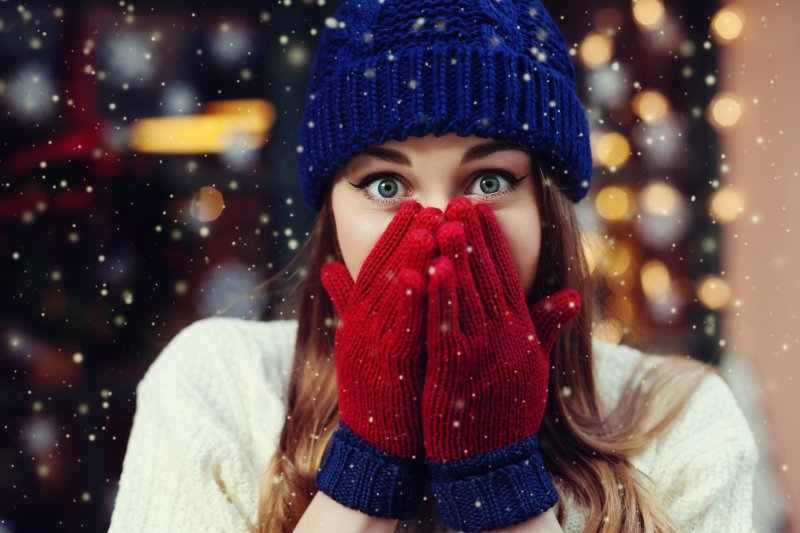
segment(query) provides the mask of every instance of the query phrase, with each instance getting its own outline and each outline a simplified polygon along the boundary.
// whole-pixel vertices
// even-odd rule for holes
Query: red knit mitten
[[[580,312],[580,298],[577,291],[566,289],[544,298],[528,310],[522,286],[500,226],[491,208],[460,196],[449,204],[445,212],[446,221],[435,234],[442,256],[435,261],[429,285],[428,352],[422,407],[426,462],[431,478],[431,488],[444,523],[454,530],[474,531],[497,529],[520,523],[553,507],[559,497],[549,478],[538,448],[538,433],[547,402],[549,355],[561,327]]]
[[[343,505],[377,517],[408,518],[414,515],[419,505],[427,479],[419,407],[424,376],[424,346],[426,306],[425,274],[437,251],[433,233],[443,220],[441,209],[423,208],[420,203],[410,201],[403,204],[365,261],[354,283],[345,264],[334,262],[326,263],[321,270],[321,282],[331,297],[340,321],[334,337],[334,362],[336,368],[340,422],[316,476],[318,488]]]

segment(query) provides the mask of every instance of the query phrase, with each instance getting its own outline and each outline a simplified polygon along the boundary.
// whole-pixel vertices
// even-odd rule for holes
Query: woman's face
[[[452,198],[465,194],[474,203],[483,202],[491,207],[503,229],[524,293],[528,294],[536,274],[541,243],[541,223],[534,181],[533,163],[525,147],[473,135],[465,137],[450,133],[441,137],[430,134],[424,137],[409,137],[403,141],[390,141],[362,152],[340,167],[333,178],[331,201],[339,246],[345,263],[352,277],[356,279],[363,263],[404,201],[416,200],[424,207],[436,207],[443,212]]]

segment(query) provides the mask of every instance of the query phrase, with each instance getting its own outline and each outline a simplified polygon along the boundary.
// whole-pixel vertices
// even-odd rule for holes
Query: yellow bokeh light
[[[742,115],[742,106],[738,98],[731,94],[722,94],[714,98],[709,106],[709,119],[712,124],[717,127],[726,128],[734,126],[738,123]]]
[[[649,260],[643,264],[640,270],[640,280],[644,294],[650,299],[657,299],[666,295],[671,291],[671,279],[669,271],[662,261],[655,260]]]
[[[597,162],[609,168],[613,167],[617,168],[622,166],[626,163],[630,156],[631,147],[629,141],[624,135],[614,132],[600,134],[594,134],[591,138],[595,139],[593,150],[594,156]]]
[[[600,190],[595,199],[595,206],[599,215],[608,220],[619,220],[625,218],[631,210],[633,201],[630,194],[626,189],[616,186],[609,186]]]
[[[220,216],[225,206],[222,193],[213,187],[205,186],[199,189],[193,197],[190,209],[191,215],[201,222],[207,222],[215,220]]]
[[[728,223],[734,221],[743,214],[745,207],[745,202],[743,197],[734,189],[729,187],[718,191],[712,196],[709,207],[711,215],[718,221],[724,223]]]
[[[620,342],[624,333],[624,324],[616,318],[612,317],[608,317],[600,321],[592,330],[592,336],[595,338],[616,344]]]
[[[641,201],[644,210],[653,215],[670,215],[675,211],[680,201],[680,193],[672,186],[668,184],[660,182],[656,182],[648,185],[641,191]]]
[[[658,123],[664,120],[668,113],[669,107],[667,99],[660,92],[648,90],[637,93],[632,100],[633,111],[646,123]]]
[[[617,244],[613,258],[611,275],[617,276],[625,273],[628,269],[631,263],[631,254],[630,249],[627,245]]]
[[[727,282],[720,276],[707,276],[700,281],[697,291],[699,300],[707,307],[713,310],[719,309],[725,306],[730,299],[732,292]]]
[[[659,0],[633,0],[633,12],[634,18],[638,24],[648,29],[656,29],[662,26],[665,20],[665,11],[664,4]]]
[[[584,64],[589,68],[593,69],[604,65],[610,60],[613,54],[613,42],[608,36],[594,32],[588,34],[583,40],[579,48],[579,55]]]
[[[720,9],[715,15],[712,20],[711,25],[712,32],[715,37],[717,42],[724,44],[737,38],[743,30],[745,17],[742,11],[736,7],[732,6],[727,6]]]
[[[633,255],[630,246],[622,242],[618,242],[611,246],[601,238],[593,253],[593,262],[603,276],[607,278],[619,278],[624,276],[633,261]],[[617,283],[620,279],[614,280],[607,280],[611,283]]]

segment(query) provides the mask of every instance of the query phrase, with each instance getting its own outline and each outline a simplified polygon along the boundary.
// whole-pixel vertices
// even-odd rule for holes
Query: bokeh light
[[[199,189],[192,198],[190,209],[191,215],[201,222],[207,222],[215,220],[220,216],[225,206],[222,193],[213,187],[205,186]]]
[[[741,102],[736,96],[729,93],[723,93],[715,97],[709,105],[708,110],[708,118],[712,125],[718,128],[729,128],[734,126],[740,121],[743,111]]]
[[[628,160],[630,156],[631,147],[627,138],[622,134],[615,132],[591,134],[590,138],[594,141],[592,151],[597,162],[609,168],[618,168],[624,165]]]
[[[721,44],[725,44],[737,38],[741,33],[744,27],[745,15],[739,8],[730,5],[722,8],[716,13],[712,19],[711,24],[712,34],[717,42]]]
[[[715,192],[711,198],[709,208],[711,216],[719,222],[726,223],[732,222],[738,218],[744,213],[745,207],[745,201],[743,196],[733,188],[728,187]]]
[[[620,342],[623,336],[625,329],[625,325],[618,319],[614,317],[608,317],[601,320],[592,330],[592,336],[599,339],[616,344]]]
[[[613,43],[612,39],[605,35],[593,32],[586,35],[579,47],[579,55],[584,64],[590,69],[594,69],[604,65],[610,60],[613,54]]]
[[[637,116],[647,123],[657,123],[663,121],[669,110],[668,100],[659,91],[647,90],[637,93],[632,100],[632,107]]]
[[[644,294],[650,299],[657,299],[663,297],[671,291],[671,277],[667,268],[664,263],[658,260],[649,260],[644,263],[640,270],[640,280]]]
[[[624,219],[632,210],[634,202],[630,193],[627,189],[619,186],[607,186],[600,190],[595,199],[595,206],[598,214],[607,220],[614,221]]]
[[[645,186],[640,195],[643,209],[652,214],[665,215],[669,215],[674,212],[680,200],[680,194],[675,187],[663,182],[655,182]]]
[[[728,283],[722,278],[718,276],[712,275],[701,279],[697,289],[698,297],[702,304],[710,309],[715,310],[720,309],[726,305],[730,299],[732,292]]]
[[[664,4],[659,0],[633,0],[632,8],[635,21],[644,28],[649,29],[656,29],[660,27],[664,24],[666,14]]]

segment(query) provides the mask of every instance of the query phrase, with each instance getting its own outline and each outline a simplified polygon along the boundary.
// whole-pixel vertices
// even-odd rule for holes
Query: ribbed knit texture
[[[343,263],[329,262],[322,267],[321,282],[332,299],[339,321],[334,338],[334,352],[341,426],[337,431],[316,477],[319,488],[341,504],[377,517],[404,518],[414,515],[421,501],[423,484],[417,482],[420,472],[424,471],[423,460],[424,453],[419,406],[424,375],[425,293],[425,273],[436,254],[436,244],[432,232],[442,219],[442,212],[435,208],[424,208],[417,202],[405,202],[366,258],[355,281]]]
[[[443,522],[452,528],[465,531],[487,531],[520,523],[544,512],[555,505],[559,496],[550,479],[538,448],[538,435],[534,434],[527,439],[500,449],[453,462],[442,464],[425,460],[431,477],[431,488]]]
[[[385,517],[408,518],[416,513],[427,479],[426,471],[421,461],[400,458],[381,452],[354,433],[340,420],[339,427],[332,438],[328,453],[324,457],[316,477],[318,488],[340,503],[354,509],[368,510],[373,516]]]
[[[146,372],[136,391],[136,410],[130,435],[120,434],[118,439],[128,439],[116,501],[107,502],[114,505],[110,533],[149,531],[196,532],[205,531],[247,533],[256,520],[260,484],[275,451],[285,421],[288,385],[293,367],[297,320],[261,322],[221,317],[198,320],[173,337]],[[759,455],[754,438],[730,388],[719,375],[708,376],[672,427],[632,460],[633,465],[656,481],[659,495],[680,531],[699,533],[749,533],[752,529],[751,517],[754,473]],[[593,363],[603,414],[607,414],[626,393],[623,386],[634,364],[645,357],[644,371],[663,359],[625,346],[593,339]],[[562,493],[557,505],[565,508],[567,516],[563,529],[568,533],[583,533],[587,511],[568,493]],[[437,518],[434,524],[420,524],[416,518],[399,521],[396,531],[410,533],[439,532],[454,533]]]
[[[426,462],[434,472],[431,485],[443,520],[449,527],[472,531],[498,529],[520,523],[552,507],[559,497],[545,470],[537,447],[537,436],[547,401],[550,352],[562,325],[574,318],[580,310],[580,295],[569,288],[549,296],[534,305],[535,312],[531,313],[498,220],[487,204],[474,204],[464,196],[450,201],[444,214],[446,222],[435,232],[440,251],[429,285],[428,354],[422,401],[422,415]]]
[[[336,169],[367,146],[432,133],[439,136],[449,133],[518,140],[529,145],[553,167],[550,171],[559,187],[576,203],[587,194],[591,182],[592,162],[587,116],[576,92],[575,69],[560,32],[540,0],[393,0],[379,1],[345,0],[334,15],[335,27],[324,28],[311,70],[311,77],[306,90],[306,106],[299,130],[298,162],[301,190],[307,205],[319,211],[323,196]]]

